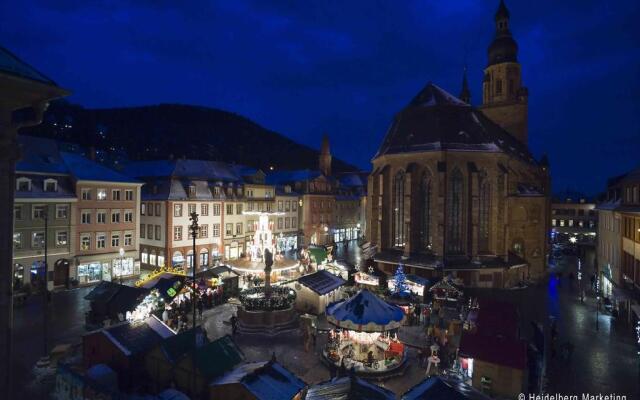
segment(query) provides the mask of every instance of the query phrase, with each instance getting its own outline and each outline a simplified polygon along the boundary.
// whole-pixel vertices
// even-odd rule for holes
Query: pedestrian
[[[167,309],[166,306],[162,314],[162,320],[166,325],[169,320],[169,314]]]
[[[234,315],[231,317],[232,335],[235,335],[237,330],[237,319],[236,315]]]
[[[197,305],[198,315],[201,320],[203,318],[203,314],[204,304],[202,300],[203,299],[198,299]]]

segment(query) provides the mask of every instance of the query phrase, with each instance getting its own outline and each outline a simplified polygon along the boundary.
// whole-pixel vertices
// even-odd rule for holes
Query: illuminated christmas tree
[[[404,272],[403,265],[399,264],[394,276],[394,280],[395,282],[393,294],[396,296],[404,297],[409,295],[409,289],[406,280],[406,276]]]

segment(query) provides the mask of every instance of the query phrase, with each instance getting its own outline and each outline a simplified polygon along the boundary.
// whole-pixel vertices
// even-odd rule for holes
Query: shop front
[[[122,278],[136,276],[140,274],[140,262],[135,262],[135,251],[128,251],[121,256],[118,254],[107,254],[85,257],[78,257],[76,272],[78,283],[82,285],[90,284],[98,282],[102,280],[107,281],[111,281]]]
[[[614,285],[612,277],[612,272],[610,264],[608,264],[603,267],[602,272],[602,280],[601,278],[602,286],[602,297],[609,299],[613,296],[613,289]]]
[[[346,240],[353,240],[358,238],[358,227],[349,227],[347,228],[338,228],[334,229],[333,238],[335,242],[340,242]]]
[[[94,262],[79,263],[77,269],[77,278],[80,285],[93,283],[98,282],[101,280],[105,280],[109,281],[110,280],[109,262],[105,263],[98,261],[92,261]]]
[[[278,253],[279,252],[285,252],[297,249],[298,245],[298,239],[296,234],[294,234],[287,236],[281,234],[277,236],[276,243]]]
[[[243,252],[243,245],[237,241],[233,241],[229,243],[231,244],[226,245],[225,248],[225,258],[228,260],[234,260],[240,258]]]

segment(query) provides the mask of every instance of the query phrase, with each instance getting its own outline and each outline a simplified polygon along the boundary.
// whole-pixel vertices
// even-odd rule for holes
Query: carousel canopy
[[[404,312],[400,307],[388,303],[369,291],[365,289],[349,299],[339,302],[331,304],[326,311],[328,321],[337,326],[346,329],[368,332],[379,332],[399,328],[404,318]]]

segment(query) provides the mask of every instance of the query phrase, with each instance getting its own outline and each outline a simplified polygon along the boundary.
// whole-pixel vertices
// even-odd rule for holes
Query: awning
[[[308,250],[311,258],[318,264],[320,264],[324,262],[327,258],[327,252],[324,248],[314,247],[310,247]]]
[[[631,309],[635,314],[637,319],[640,319],[640,305],[633,305],[632,304]]]

